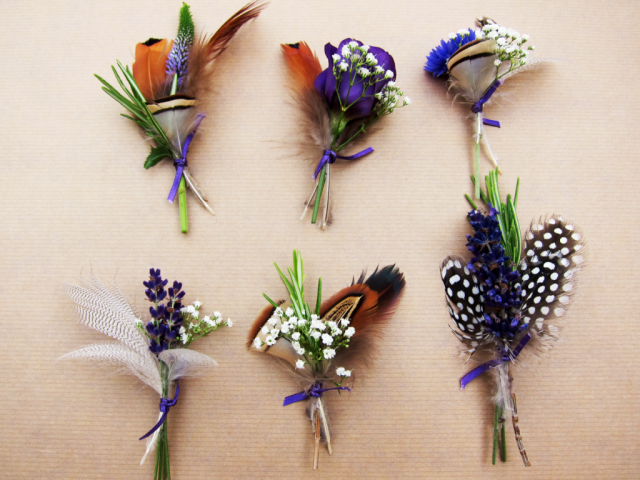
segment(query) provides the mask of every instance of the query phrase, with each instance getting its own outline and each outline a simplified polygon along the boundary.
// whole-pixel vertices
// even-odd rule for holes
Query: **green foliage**
[[[193,43],[194,35],[195,30],[191,12],[190,11],[190,6],[184,3],[180,10],[179,19],[179,25],[177,37],[177,42],[186,44],[190,45]]]
[[[157,164],[163,159],[168,157],[171,158],[173,153],[165,147],[161,145],[155,147],[151,147],[150,153],[145,161],[144,166],[145,169],[149,169]]]

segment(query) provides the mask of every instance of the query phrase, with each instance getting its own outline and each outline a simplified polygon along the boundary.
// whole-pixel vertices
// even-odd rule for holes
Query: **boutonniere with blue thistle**
[[[539,65],[544,59],[532,60],[529,55],[536,48],[528,44],[529,38],[527,34],[522,35],[515,30],[497,25],[494,21],[485,17],[477,20],[478,30],[462,29],[456,33],[450,33],[448,39],[444,40],[429,53],[424,69],[435,77],[446,77],[450,88],[456,93],[456,97],[469,105],[474,121],[474,156],[475,198],[480,199],[480,143],[484,146],[488,156],[498,169],[497,159],[492,151],[485,130],[485,126],[500,127],[500,122],[483,117],[483,108],[508,78]]]
[[[465,388],[472,380],[486,372],[491,372],[495,382],[494,410],[493,464],[499,449],[502,461],[506,461],[505,425],[507,416],[511,415],[517,445],[525,466],[531,466],[520,435],[511,367],[526,361],[528,354],[540,356],[547,354],[559,336],[558,319],[564,316],[576,286],[576,277],[582,266],[584,241],[579,229],[572,223],[557,215],[553,215],[533,221],[523,239],[516,211],[518,202],[519,180],[513,197],[508,195],[505,204],[501,199],[498,183],[498,170],[494,169],[486,178],[486,192],[480,191],[481,200],[486,205],[481,209],[467,196],[473,209],[467,216],[473,233],[467,236],[467,247],[473,256],[468,260],[459,256],[446,257],[440,271],[445,290],[450,315],[457,328],[451,330],[464,345],[464,356],[484,357],[484,362],[461,378],[461,389]]]
[[[113,338],[115,341],[90,345],[65,355],[60,359],[75,359],[93,362],[103,366],[115,368],[117,372],[134,375],[160,395],[160,411],[155,426],[138,440],[147,439],[147,447],[140,464],[142,465],[150,452],[157,449],[154,480],[170,479],[170,469],[167,418],[170,409],[176,405],[180,392],[179,378],[197,375],[202,369],[216,365],[215,361],[206,355],[188,349],[192,342],[209,334],[224,326],[232,327],[231,319],[223,320],[219,312],[200,317],[201,302],[196,301],[186,306],[184,299],[186,294],[180,282],[175,281],[167,288],[169,281],[162,278],[160,269],[151,269],[149,279],[144,282],[146,299],[152,303],[149,309],[150,319],[145,323],[138,316],[114,283],[109,289],[92,275],[90,281],[82,281],[80,285],[67,285],[67,293],[74,302],[81,323]]]
[[[393,264],[377,270],[367,278],[364,272],[352,285],[341,290],[326,301],[322,303],[322,280],[318,280],[315,309],[311,309],[304,296],[304,280],[303,261],[299,251],[293,251],[293,268],[288,268],[289,278],[285,276],[275,263],[276,268],[288,291],[290,300],[276,302],[263,293],[270,304],[256,319],[249,334],[247,348],[254,348],[263,353],[267,353],[281,360],[299,382],[302,392],[285,397],[283,407],[302,401],[307,401],[306,414],[312,425],[314,437],[314,469],[318,469],[319,445],[325,444],[329,453],[332,453],[332,437],[326,399],[322,396],[326,392],[335,391],[339,394],[352,390],[344,384],[352,377],[352,370],[344,367],[353,362],[373,357],[376,341],[384,336],[384,331],[403,292],[405,282],[403,274]]]
[[[323,194],[324,198],[323,214],[318,226],[325,229],[329,222],[331,165],[338,159],[355,160],[373,152],[373,148],[368,148],[354,154],[346,155],[341,152],[378,120],[409,104],[410,100],[400,89],[396,82],[396,70],[393,57],[383,49],[363,44],[359,40],[347,39],[342,41],[337,48],[328,42],[324,49],[330,66],[323,70],[318,59],[305,42],[281,45],[290,75],[290,86],[303,117],[304,138],[301,142],[311,157],[318,161],[312,177],[315,183],[312,193],[307,201],[301,219],[303,219],[308,209],[312,207],[312,224],[316,223]]]
[[[135,60],[131,70],[117,61],[118,70],[112,66],[112,70],[123,93],[99,76],[95,75],[103,85],[103,90],[130,113],[122,115],[139,125],[152,144],[150,152],[144,164],[146,170],[166,159],[173,162],[176,172],[167,200],[173,204],[178,197],[181,233],[188,233],[186,194],[187,185],[209,213],[214,214],[204,194],[195,181],[188,167],[187,156],[192,141],[205,115],[200,100],[209,88],[214,61],[227,47],[231,39],[245,23],[258,16],[265,5],[256,5],[255,1],[239,10],[212,35],[195,35],[195,30],[189,6],[185,3],[181,9],[178,33],[175,41],[151,38],[145,42],[137,44],[135,51]]]

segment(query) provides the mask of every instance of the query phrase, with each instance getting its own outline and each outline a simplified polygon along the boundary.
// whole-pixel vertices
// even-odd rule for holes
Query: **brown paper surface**
[[[190,149],[190,166],[217,215],[212,217],[189,195],[190,234],[180,234],[177,206],[165,201],[175,172],[168,161],[146,172],[141,166],[149,150],[134,124],[118,115],[123,109],[101,91],[94,72],[112,81],[110,66],[117,59],[131,65],[135,44],[151,36],[174,38],[180,1],[91,1],[3,2],[0,15],[2,116],[0,120],[2,179],[0,218],[0,287],[4,341],[0,353],[0,477],[12,479],[152,479],[154,459],[139,467],[145,443],[137,441],[157,420],[158,395],[132,377],[111,375],[108,369],[55,359],[70,351],[108,338],[79,324],[61,285],[93,272],[106,282],[114,278],[138,312],[147,312],[142,283],[150,266],[184,283],[188,300],[200,299],[204,312],[220,311],[236,323],[192,345],[220,364],[201,378],[183,380],[180,401],[168,417],[173,478],[564,478],[637,478],[640,473],[640,418],[637,321],[638,277],[633,259],[640,246],[638,227],[639,42],[635,37],[640,4],[633,1],[424,2],[416,1],[273,1],[258,19],[242,29],[218,62],[211,96],[204,105],[208,115]],[[510,426],[507,431],[508,463],[491,466],[492,407],[490,377],[478,379],[461,392],[458,379],[472,367],[457,356],[459,343],[451,333],[438,268],[446,254],[464,254],[472,153],[469,113],[446,97],[445,88],[422,71],[426,54],[448,33],[471,25],[477,15],[490,15],[499,23],[531,35],[537,56],[564,59],[526,78],[512,79],[486,113],[503,125],[488,132],[504,171],[500,184],[506,194],[521,176],[519,216],[524,229],[533,218],[558,212],[582,227],[589,249],[577,293],[563,323],[562,341],[546,360],[524,364],[514,372],[522,434],[533,468],[523,468]],[[265,304],[262,292],[279,299],[286,294],[272,263],[289,266],[294,247],[303,251],[310,298],[321,275],[326,296],[347,285],[363,269],[396,262],[406,275],[407,291],[371,367],[356,370],[354,392],[346,395],[326,394],[334,430],[333,456],[322,450],[319,471],[312,471],[313,437],[301,403],[282,408],[282,397],[298,392],[298,385],[270,359],[244,350],[248,326]],[[325,232],[298,218],[312,186],[313,159],[296,156],[296,114],[290,100],[279,44],[306,40],[322,57],[325,42],[336,44],[348,36],[386,49],[395,57],[399,84],[414,103],[392,115],[361,144],[377,151],[359,162],[335,164],[332,186],[334,224]],[[211,33],[245,2],[192,2],[196,29]],[[483,157],[483,173],[491,166]]]

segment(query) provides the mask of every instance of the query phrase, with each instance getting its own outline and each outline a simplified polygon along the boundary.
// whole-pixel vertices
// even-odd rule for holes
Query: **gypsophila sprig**
[[[325,229],[329,222],[330,198],[330,167],[337,159],[356,160],[374,151],[370,147],[353,155],[345,156],[338,154],[377,121],[390,114],[396,109],[410,104],[410,99],[403,94],[395,83],[396,77],[395,61],[389,53],[378,47],[366,45],[359,41],[348,38],[342,41],[337,48],[329,43],[324,46],[329,68],[322,70],[318,59],[305,42],[281,46],[291,75],[291,86],[306,118],[305,134],[313,144],[313,155],[322,156],[312,176],[316,183],[305,206],[301,219],[305,217],[309,207],[313,208],[311,222],[315,225],[324,194],[323,214],[318,226]]]
[[[315,439],[314,468],[318,467],[319,443],[325,443],[331,454],[331,438],[326,401],[322,399],[324,392],[335,390],[339,393],[350,389],[342,384],[352,376],[352,370],[348,370],[343,366],[344,353],[348,351],[351,357],[368,348],[387,320],[402,292],[404,285],[403,275],[392,265],[376,271],[366,280],[363,272],[357,283],[345,288],[322,305],[322,282],[319,278],[315,309],[305,302],[303,261],[299,251],[293,251],[293,266],[287,269],[288,277],[274,264],[289,293],[289,302],[275,302],[263,293],[271,305],[256,320],[251,330],[247,344],[248,348],[273,355],[289,363],[295,374],[303,383],[304,391],[285,397],[284,406],[304,400],[308,400],[307,415],[313,426]],[[363,47],[357,50],[348,44],[344,50],[349,57],[362,56],[375,47]]]
[[[460,380],[463,389],[478,376],[491,370],[495,378],[494,415],[493,464],[499,450],[502,461],[506,461],[505,424],[509,412],[511,412],[516,442],[525,466],[530,465],[521,437],[510,369],[512,363],[523,363],[523,349],[546,355],[558,337],[558,328],[551,322],[565,314],[583,259],[581,252],[583,245],[582,234],[577,231],[574,225],[555,215],[534,222],[524,237],[524,245],[516,212],[520,182],[518,178],[514,196],[507,195],[506,202],[502,201],[498,184],[497,168],[485,178],[486,192],[480,189],[480,197],[486,208],[479,207],[466,195],[473,210],[466,215],[473,232],[467,235],[467,247],[472,256],[468,261],[460,257],[447,257],[442,264],[441,273],[450,315],[457,328],[452,331],[465,346],[465,353],[470,357],[477,354],[489,355],[490,359],[467,374]],[[498,34],[517,38],[517,33],[492,29]]]
[[[82,323],[116,339],[118,343],[92,345],[68,354],[64,358],[89,360],[116,367],[120,370],[131,373],[158,392],[161,397],[159,418],[155,426],[139,440],[147,439],[147,447],[141,465],[145,460],[148,454],[157,448],[154,478],[158,480],[170,480],[170,470],[167,425],[167,416],[171,408],[176,405],[180,391],[178,380],[183,376],[192,375],[202,368],[215,365],[215,361],[205,355],[188,349],[192,341],[205,336],[225,325],[232,326],[231,320],[223,321],[220,313],[216,312],[211,316],[200,316],[201,301],[196,301],[189,305],[183,305],[186,294],[181,283],[177,281],[171,283],[162,277],[160,269],[149,270],[149,279],[143,282],[147,300],[153,305],[149,307],[150,320],[145,323],[134,315],[132,309],[115,285],[112,290],[105,288],[95,277],[79,286],[67,285],[67,292],[77,306]]]
[[[103,85],[102,89],[129,112],[124,117],[138,124],[151,142],[151,149],[143,168],[148,169],[166,159],[173,162],[176,172],[167,200],[172,203],[178,198],[180,217],[180,227],[183,234],[188,232],[186,189],[187,184],[196,197],[210,213],[214,213],[188,168],[187,155],[193,138],[206,115],[195,111],[202,111],[199,99],[209,88],[207,84],[213,72],[213,62],[225,49],[230,40],[243,24],[259,15],[265,4],[258,5],[254,2],[245,6],[233,16],[211,37],[195,37],[195,28],[189,6],[184,2],[180,12],[179,26],[176,41],[152,38],[136,45],[134,62],[131,68],[123,66],[120,61],[116,61],[120,73],[112,66],[112,71],[123,93],[99,76],[95,75]]]
[[[529,37],[511,29],[497,25],[493,20],[485,17],[477,20],[478,30],[462,29],[456,34],[449,34],[449,40],[443,40],[429,53],[424,69],[435,77],[447,76],[449,87],[458,92],[455,98],[460,99],[469,105],[474,117],[474,164],[473,173],[476,185],[475,198],[480,199],[480,144],[484,146],[487,155],[494,165],[498,167],[497,157],[493,153],[488,140],[485,126],[500,127],[500,122],[483,117],[483,109],[505,80],[521,71],[530,64],[529,54],[535,47],[528,45]]]

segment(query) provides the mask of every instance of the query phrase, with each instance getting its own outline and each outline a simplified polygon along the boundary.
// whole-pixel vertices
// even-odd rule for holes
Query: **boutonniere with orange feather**
[[[408,105],[410,101],[395,83],[396,77],[395,63],[392,56],[383,49],[363,44],[359,41],[348,38],[342,41],[337,48],[329,43],[324,46],[329,65],[323,71],[318,59],[305,42],[281,46],[290,74],[290,86],[295,100],[301,110],[305,139],[301,139],[304,147],[314,159],[320,158],[314,173],[315,186],[310,197],[305,203],[302,219],[311,205],[313,210],[311,223],[316,224],[322,196],[324,191],[324,211],[318,226],[325,229],[329,222],[330,167],[337,159],[355,160],[373,152],[373,148],[368,148],[355,154],[344,156],[340,152],[378,120],[390,114],[396,109]]]
[[[265,295],[270,304],[256,319],[249,334],[247,348],[253,347],[259,351],[279,358],[300,384],[302,391],[284,398],[283,406],[307,400],[306,415],[312,424],[315,446],[313,469],[317,469],[320,444],[326,444],[328,451],[332,453],[332,437],[326,401],[322,394],[329,391],[352,391],[345,384],[352,376],[352,371],[344,368],[353,362],[372,356],[376,340],[383,336],[384,328],[389,321],[404,289],[405,281],[403,274],[393,265],[378,269],[366,279],[364,271],[359,279],[322,303],[322,280],[318,280],[316,307],[312,310],[304,298],[304,284],[303,262],[299,251],[293,251],[293,268],[288,269],[289,279],[275,266],[289,293],[290,301],[275,302]]]
[[[227,47],[231,39],[244,24],[259,15],[266,5],[253,2],[240,9],[211,36],[203,35],[196,36],[189,6],[185,3],[181,9],[178,34],[175,40],[159,39],[152,38],[136,46],[134,63],[131,70],[117,61],[118,70],[112,66],[113,72],[124,94],[97,75],[106,93],[128,110],[131,115],[121,114],[139,125],[152,142],[151,151],[143,165],[147,170],[165,159],[171,160],[176,168],[176,174],[167,200],[173,203],[178,196],[181,231],[187,234],[188,228],[186,197],[187,185],[206,209],[213,214],[204,194],[197,185],[188,168],[187,155],[191,142],[205,116],[199,100],[208,89],[214,61]]]

